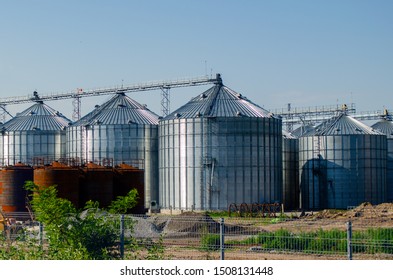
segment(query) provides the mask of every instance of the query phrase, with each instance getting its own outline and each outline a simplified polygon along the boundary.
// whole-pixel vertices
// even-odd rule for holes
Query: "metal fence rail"
[[[226,259],[262,259],[271,257],[278,258],[327,258],[344,259],[348,258],[369,259],[393,259],[393,228],[385,228],[366,226],[355,223],[343,221],[331,221],[327,223],[320,223],[316,221],[293,219],[238,218],[211,218],[207,216],[194,217],[190,216],[157,216],[133,217],[127,216],[126,219],[131,219],[135,221],[133,236],[142,243],[147,239],[149,243],[156,242],[161,238],[160,244],[165,248],[166,257],[173,259],[222,258],[224,250]]]
[[[214,217],[202,214],[191,213],[186,215],[171,216],[157,215],[148,216],[122,215],[108,216],[116,225],[119,230],[119,248],[121,255],[124,259],[393,259],[393,228],[386,225],[373,225],[372,220],[365,223],[343,219],[335,220],[287,218],[279,217],[272,218]],[[7,238],[16,239],[20,233],[32,235],[39,242],[45,239],[45,230],[40,229],[39,225],[26,220],[17,222],[14,226],[8,226],[4,233]],[[20,231],[16,229],[22,227],[26,230]]]

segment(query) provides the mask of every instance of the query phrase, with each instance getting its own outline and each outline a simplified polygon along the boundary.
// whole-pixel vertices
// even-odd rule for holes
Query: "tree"
[[[118,196],[116,200],[112,201],[111,205],[108,208],[110,213],[113,214],[126,214],[128,211],[136,206],[139,198],[137,189],[133,189],[125,196]]]
[[[113,249],[116,248],[118,237],[118,223],[105,210],[98,208],[98,203],[92,202],[87,203],[83,211],[77,210],[70,201],[57,197],[57,191],[56,186],[40,187],[30,181],[26,183],[25,188],[31,192],[31,202],[33,210],[37,220],[45,226],[46,233],[49,244],[48,253],[49,258],[58,259],[104,259],[117,258],[118,256]]]

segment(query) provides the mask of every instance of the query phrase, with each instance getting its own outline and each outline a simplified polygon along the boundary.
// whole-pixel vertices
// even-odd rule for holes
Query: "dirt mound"
[[[345,214],[345,212],[340,210],[331,209],[327,209],[322,211],[321,211],[314,214],[313,217],[317,219],[337,219],[343,217]]]
[[[367,202],[360,204],[359,206],[353,209],[347,211],[345,216],[349,218],[371,218],[377,216],[378,216],[378,214],[375,208],[371,203]]]
[[[203,213],[189,212],[185,212],[175,216],[163,216],[159,215],[146,218],[142,218],[134,219],[138,222],[134,225],[135,237],[155,237],[162,234],[168,237],[195,237],[201,234],[220,234],[220,222]],[[229,234],[235,232],[244,232],[247,227],[228,224],[226,220],[224,228],[225,232]]]
[[[167,224],[164,231],[166,233],[176,232],[193,233],[201,233],[205,232],[212,233],[219,233],[220,229],[220,224],[207,215],[199,214],[195,214],[191,215],[187,213],[173,218],[169,217]]]
[[[174,233],[194,233],[199,234],[203,233],[220,234],[220,223],[212,218],[208,215],[202,213],[190,212],[185,212],[177,216],[171,217],[165,217],[167,221],[163,232],[167,234]],[[244,230],[243,227],[234,225],[229,225],[226,223],[224,227],[225,232],[232,232]]]
[[[382,213],[393,213],[393,203],[383,203],[375,206],[376,210]]]
[[[315,221],[318,220],[333,221],[349,220],[358,222],[366,224],[379,223],[389,226],[389,224],[393,224],[393,203],[384,203],[376,205],[372,205],[371,203],[365,202],[356,207],[352,209],[346,210],[341,210],[329,209],[316,212],[309,213],[300,219],[307,220],[311,220]]]

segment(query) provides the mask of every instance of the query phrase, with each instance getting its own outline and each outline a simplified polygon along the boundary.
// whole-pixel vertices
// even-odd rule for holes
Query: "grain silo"
[[[284,205],[285,209],[294,210],[299,208],[299,156],[298,139],[290,133],[286,131],[282,131],[283,139],[282,147],[283,153],[282,157],[283,165],[283,196],[282,201]]]
[[[94,110],[82,118],[71,126],[67,128],[67,157],[78,162],[93,162],[104,166],[109,165],[114,166],[123,163],[132,165],[145,170],[145,203],[147,208],[150,204],[150,200],[157,200],[158,186],[158,116],[149,110],[144,106],[131,99],[122,92],[119,92],[101,106],[97,106]]]
[[[160,208],[174,210],[213,210],[217,209],[226,210],[231,203],[269,203],[281,201],[282,195],[282,130],[281,119],[275,117],[267,111],[256,105],[240,94],[223,85],[219,75],[216,85],[199,95],[183,106],[160,121],[159,128],[159,140]]]
[[[330,208],[345,209],[351,206],[356,206],[364,202],[375,204],[386,202],[386,136],[379,132],[349,116],[344,112],[340,112],[338,115],[316,127],[315,131],[303,135],[299,140],[299,162],[300,174],[301,208],[306,209],[321,209]]]
[[[65,128],[69,125],[71,121],[57,111],[48,106],[38,99],[35,104],[30,107],[3,124],[2,129],[1,142],[1,166],[14,165],[19,162],[31,165],[41,165],[45,163],[49,163],[65,156],[66,141]]]
[[[387,201],[389,202],[393,202],[393,123],[390,115],[388,115],[386,110],[385,114],[384,119],[382,119],[373,125],[372,126],[375,130],[379,131],[387,136]]]

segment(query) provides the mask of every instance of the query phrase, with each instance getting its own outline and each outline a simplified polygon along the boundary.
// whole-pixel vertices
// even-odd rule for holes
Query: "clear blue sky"
[[[155,1],[148,0],[138,1],[113,0],[107,1],[0,0],[0,97],[29,95],[36,89],[39,93],[64,92],[80,88],[84,89],[142,82],[200,76],[218,72],[222,74],[224,84],[267,109],[283,108],[289,103],[296,107],[337,104],[355,102],[359,111],[393,108],[393,1],[372,0],[286,1],[275,0],[243,1],[220,0],[176,1],[171,0]],[[173,89],[171,109],[175,109],[209,87]],[[147,104],[150,109],[160,114],[160,95],[158,91],[130,94],[138,102]],[[88,98],[82,99],[84,115],[109,97]],[[71,118],[71,100],[52,102],[48,104]],[[21,106],[8,106],[13,113],[29,106],[25,104]]]

